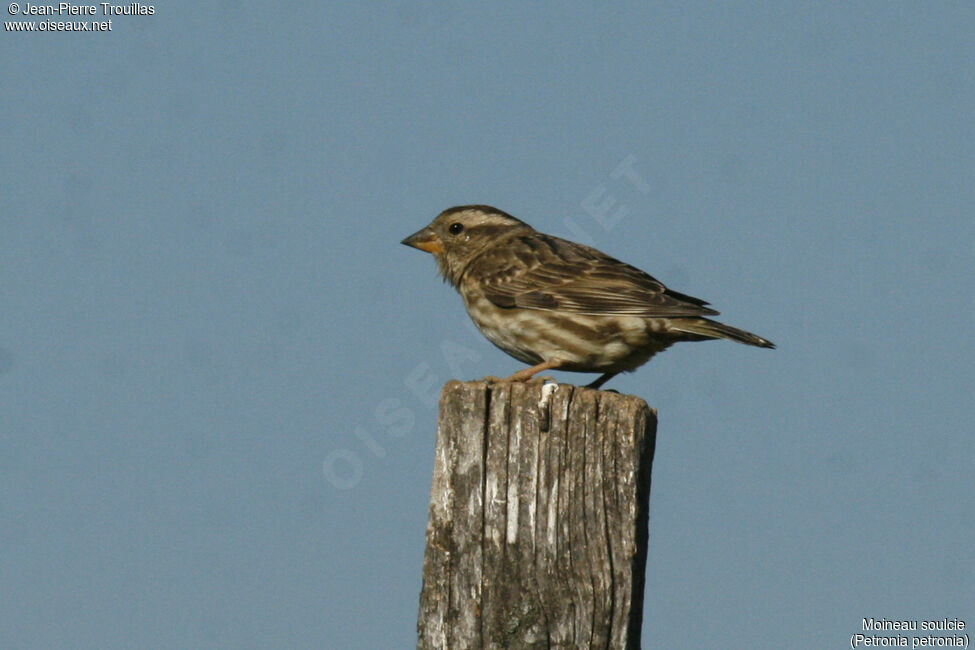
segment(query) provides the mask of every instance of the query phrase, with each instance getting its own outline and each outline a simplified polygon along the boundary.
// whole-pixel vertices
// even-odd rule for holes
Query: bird
[[[707,318],[719,314],[703,300],[670,289],[647,273],[591,247],[539,232],[523,221],[489,205],[463,205],[444,210],[428,225],[400,242],[433,255],[442,279],[458,290],[470,318],[485,337],[509,355],[529,366],[500,381],[524,382],[549,369],[602,374],[587,386],[596,390],[620,372],[631,372],[676,342],[727,339],[762,348],[776,348],[772,342],[757,335]]]

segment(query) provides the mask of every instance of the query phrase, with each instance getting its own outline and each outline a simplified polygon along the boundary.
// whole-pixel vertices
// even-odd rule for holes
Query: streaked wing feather
[[[500,307],[567,311],[591,315],[632,315],[646,318],[715,315],[719,312],[707,307],[705,301],[670,290],[650,275],[589,247],[539,233],[517,235],[484,253],[471,264],[476,268],[474,274],[481,279],[481,288],[488,300]]]

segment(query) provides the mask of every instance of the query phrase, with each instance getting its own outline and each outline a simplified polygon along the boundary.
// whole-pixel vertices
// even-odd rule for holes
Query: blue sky
[[[975,204],[975,9],[969,3],[702,3],[542,4],[332,3],[323,8],[224,2],[156,5],[153,16],[115,16],[111,33],[2,33],[4,145],[0,199],[0,635],[6,648],[399,648],[413,645],[437,412],[430,399],[447,379],[509,374],[521,367],[473,331],[456,293],[437,279],[431,259],[398,243],[448,206],[493,204],[552,234],[587,242],[720,309],[723,320],[776,341],[775,352],[722,342],[678,345],[607,387],[641,396],[660,413],[652,492],[644,638],[650,647],[826,648],[847,645],[865,617],[975,619],[975,443],[972,436]],[[594,217],[594,204],[612,200],[611,219]],[[622,162],[640,176],[642,186],[615,172]],[[585,383],[593,376],[556,372],[561,381]]]

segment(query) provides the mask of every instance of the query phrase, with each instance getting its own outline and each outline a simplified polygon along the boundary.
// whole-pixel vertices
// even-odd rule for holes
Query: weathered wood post
[[[450,381],[442,389],[418,624],[418,649],[491,648],[639,648],[648,537],[648,512],[651,468],[657,416],[640,398],[568,385],[467,382]]]

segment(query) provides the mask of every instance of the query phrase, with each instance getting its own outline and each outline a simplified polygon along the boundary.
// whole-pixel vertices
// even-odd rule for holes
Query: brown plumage
[[[706,318],[717,314],[705,301],[671,290],[650,275],[590,247],[541,233],[518,219],[490,206],[475,205],[450,208],[439,215],[430,225],[407,238],[402,243],[433,254],[443,278],[457,288],[474,323],[487,338],[511,356],[533,366],[507,378],[521,382],[546,369],[604,373],[589,386],[596,389],[617,373],[633,370],[675,342],[724,338],[759,347],[775,348],[771,342],[759,336]]]

